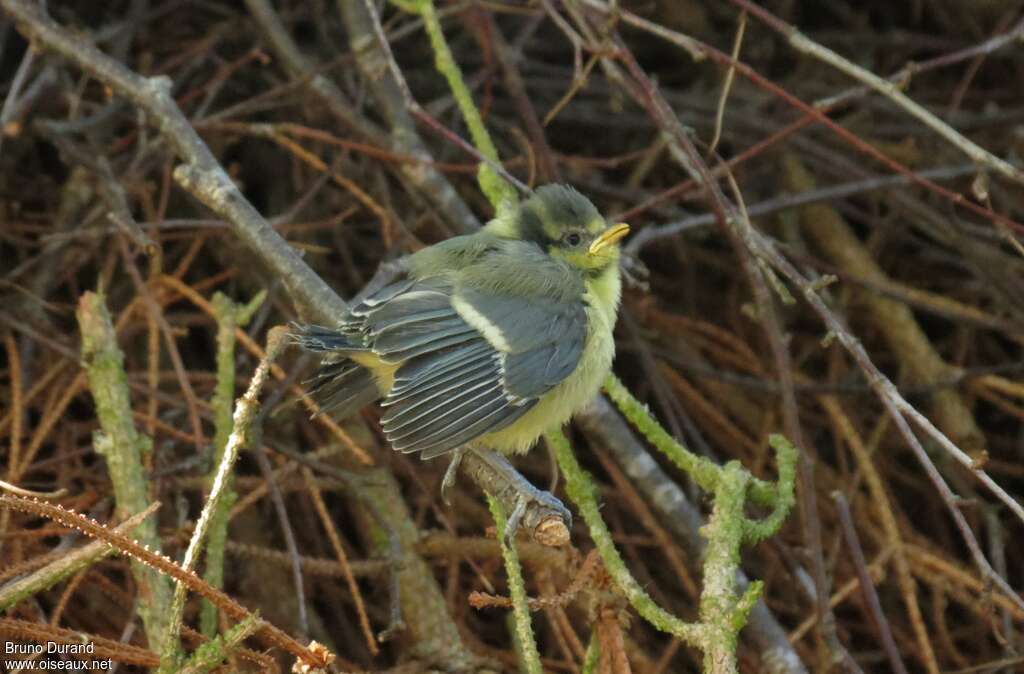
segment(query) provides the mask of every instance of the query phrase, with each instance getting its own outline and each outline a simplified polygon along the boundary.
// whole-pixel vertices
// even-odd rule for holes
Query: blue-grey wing
[[[447,296],[448,313],[443,313],[445,302],[438,297],[426,298],[427,289],[414,283],[405,293],[416,293],[416,321],[403,311],[404,320],[398,320],[396,312],[388,312],[390,337],[383,342],[389,352],[383,350],[379,336],[368,339],[372,349],[384,357],[391,353],[411,354],[397,370],[393,386],[383,403],[388,409],[382,420],[386,436],[397,451],[422,453],[423,458],[435,457],[485,434],[505,428],[532,408],[541,396],[566,378],[579,363],[586,337],[586,315],[581,301],[567,302],[535,297],[518,297],[443,286],[443,282],[433,280],[429,291]],[[371,334],[381,315],[366,311],[366,323]],[[401,301],[401,294],[386,303]],[[414,303],[402,302],[403,306],[412,307]],[[415,327],[422,322],[422,331]]]
[[[582,355],[587,335],[585,310],[582,300],[566,301],[544,297],[514,297],[487,293],[469,289],[460,291],[455,303],[456,308],[468,308],[469,322],[478,324],[486,336],[492,325],[496,336],[490,341],[497,343],[503,361],[504,383],[507,393],[518,398],[537,398],[565,379],[576,367]]]
[[[387,410],[382,419],[385,435],[397,451],[420,452],[424,459],[443,454],[480,436],[505,428],[531,409],[539,398],[566,378],[578,365],[586,338],[586,315],[581,301],[567,301],[536,296],[516,297],[454,286],[445,276],[422,279],[406,279],[383,288],[351,309],[337,328],[303,327],[295,337],[306,349],[328,353],[322,370],[313,381],[314,390],[326,410],[351,412],[379,397],[370,373],[346,357],[356,353],[373,352],[385,362],[399,364],[392,386],[383,403]]]

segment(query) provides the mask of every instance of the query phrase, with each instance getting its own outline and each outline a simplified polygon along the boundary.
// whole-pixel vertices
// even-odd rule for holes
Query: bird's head
[[[601,272],[613,265],[619,265],[619,241],[630,231],[626,223],[609,224],[588,199],[571,187],[557,184],[551,184],[538,188],[532,196],[520,205],[514,225],[515,237],[535,243],[551,256],[563,259],[573,266],[592,273]]]

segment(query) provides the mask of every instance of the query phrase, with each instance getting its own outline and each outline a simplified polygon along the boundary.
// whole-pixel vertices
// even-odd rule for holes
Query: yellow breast
[[[578,367],[572,374],[546,394],[540,400],[529,412],[505,429],[482,436],[472,444],[506,453],[522,453],[529,449],[543,433],[560,427],[569,421],[572,416],[586,406],[597,394],[611,367],[615,351],[613,332],[621,289],[618,269],[613,269],[596,279],[587,281],[584,297],[586,304],[588,335]]]

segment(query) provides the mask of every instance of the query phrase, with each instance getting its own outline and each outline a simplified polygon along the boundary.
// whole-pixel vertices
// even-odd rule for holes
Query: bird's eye
[[[575,247],[581,243],[582,239],[581,235],[577,233],[573,232],[568,234],[565,238],[565,242],[570,246]]]

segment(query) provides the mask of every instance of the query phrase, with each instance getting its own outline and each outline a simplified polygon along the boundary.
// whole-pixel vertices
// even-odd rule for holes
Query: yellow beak
[[[628,234],[630,230],[630,226],[625,223],[618,223],[603,232],[599,237],[594,240],[589,248],[589,253],[594,254],[600,251],[606,247],[617,242]]]

